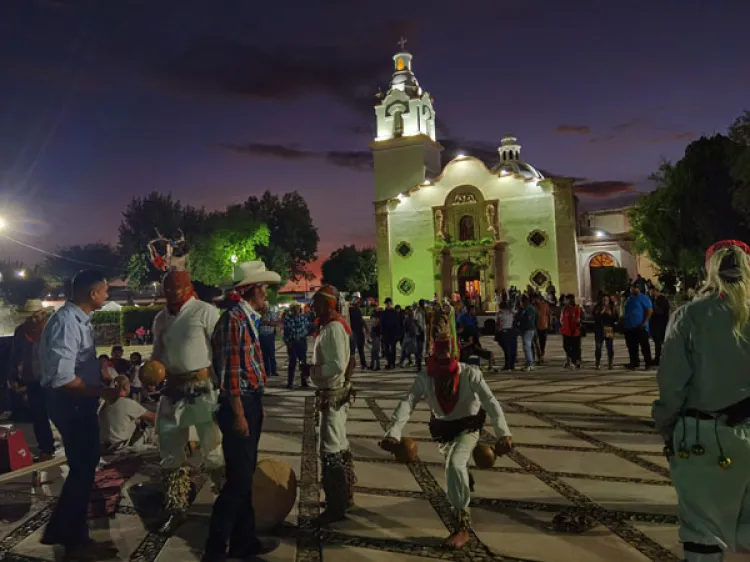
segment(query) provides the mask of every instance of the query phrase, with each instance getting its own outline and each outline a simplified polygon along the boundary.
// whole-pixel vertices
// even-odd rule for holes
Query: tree
[[[0,291],[5,301],[10,304],[16,306],[21,306],[29,299],[37,299],[41,298],[45,295],[46,283],[40,273],[39,267],[26,268],[21,262],[4,261],[0,263]]]
[[[268,268],[281,274],[284,281],[290,278],[296,280],[307,275],[306,266],[315,259],[318,247],[319,237],[317,229],[314,225],[306,201],[296,191],[284,194],[281,198],[266,191],[260,198],[252,196],[242,205],[255,223],[264,223],[268,226],[269,236],[269,245],[257,248],[258,256]]]
[[[322,279],[324,283],[333,285],[345,292],[359,292],[369,295],[377,292],[377,263],[375,251],[369,248],[358,250],[354,245],[345,245],[333,252],[329,258],[322,266]]]
[[[744,110],[743,114],[737,118],[729,128],[729,138],[734,142],[748,146],[750,146],[750,110]]]
[[[226,211],[213,213],[207,217],[202,233],[197,236],[192,244],[188,262],[192,279],[208,285],[218,285],[230,281],[234,263],[257,260],[257,251],[269,244],[269,228],[264,224],[258,223],[249,218],[249,212],[239,205],[228,207]]]
[[[52,256],[47,257],[41,268],[42,272],[53,281],[60,283],[75,276],[81,269],[95,268],[100,270],[108,277],[113,278],[122,276],[125,271],[120,255],[111,245],[100,242],[82,245],[74,245],[58,249],[56,253],[60,257]]]
[[[151,266],[148,258],[147,243],[155,237],[155,228],[167,237],[174,236],[181,229],[189,241],[201,233],[201,229],[205,222],[206,214],[204,210],[183,204],[178,200],[172,198],[171,194],[164,195],[157,192],[152,192],[143,198],[134,198],[122,214],[123,218],[119,228],[119,239],[118,250],[127,264],[126,268],[131,286],[138,287],[150,282],[157,281],[161,278],[161,274]]]
[[[635,251],[645,251],[662,271],[675,271],[681,277],[698,275],[703,264],[705,249],[717,240],[732,238],[747,239],[750,234],[750,225],[747,214],[750,209],[750,182],[737,173],[738,164],[745,156],[748,148],[722,135],[717,135],[710,138],[703,137],[688,146],[682,159],[675,164],[664,163],[653,177],[658,187],[655,191],[640,198],[630,213],[631,230],[635,237]]]

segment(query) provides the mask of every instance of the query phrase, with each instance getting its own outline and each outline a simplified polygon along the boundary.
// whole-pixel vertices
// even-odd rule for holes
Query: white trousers
[[[190,439],[191,427],[194,427],[200,444],[200,449],[203,461],[208,470],[220,468],[224,465],[223,453],[221,448],[222,438],[218,425],[214,422],[213,415],[216,404],[207,395],[205,399],[196,399],[194,403],[182,401],[175,403],[165,397],[161,398],[157,414],[156,429],[158,437],[162,468],[169,470],[175,470],[187,462],[186,447]]]
[[[349,403],[336,410],[330,408],[326,411],[320,411],[319,441],[320,440],[319,446],[321,455],[332,454],[338,453],[349,449],[349,443],[347,438],[346,427],[349,407]]]
[[[439,449],[446,459],[445,471],[447,490],[447,496],[454,510],[459,511],[468,509],[470,502],[470,490],[468,464],[479,438],[479,432],[463,432],[451,442],[438,445]]]
[[[703,545],[714,545],[731,552],[750,550],[750,424],[741,424],[731,428],[711,420],[697,421],[693,418],[688,417],[679,421],[673,435],[675,451],[683,443],[689,451],[694,444],[700,443],[706,451],[703,455],[691,454],[686,460],[673,455],[670,460],[671,479],[678,495],[679,518],[680,524],[679,536],[681,541]],[[706,561],[721,560],[717,555],[694,554],[686,560]],[[732,460],[731,467],[724,469],[719,466],[718,459],[721,454],[719,444],[724,455]]]

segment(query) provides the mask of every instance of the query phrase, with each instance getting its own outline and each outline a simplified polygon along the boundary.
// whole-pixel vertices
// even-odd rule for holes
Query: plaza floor
[[[299,478],[298,503],[279,532],[280,549],[258,560],[281,561],[361,561],[437,559],[461,561],[490,560],[552,562],[668,562],[681,560],[682,550],[677,539],[676,501],[659,439],[649,424],[650,404],[657,395],[654,371],[593,370],[593,339],[584,337],[584,367],[577,371],[564,371],[560,338],[549,338],[547,364],[531,372],[487,373],[486,380],[504,406],[517,449],[489,470],[474,470],[476,488],[471,505],[475,534],[467,549],[450,553],[439,549],[440,539],[448,534],[449,514],[442,459],[428,432],[429,411],[421,403],[404,433],[419,443],[419,462],[399,464],[377,446],[384,425],[400,397],[409,389],[414,372],[357,372],[357,400],[351,410],[348,427],[359,481],[356,491],[356,508],[345,521],[320,530],[313,521],[320,512],[321,487],[318,480],[312,390],[286,390],[284,376],[272,379],[265,400],[267,415],[260,444],[261,456],[286,460]],[[124,497],[113,518],[91,521],[95,538],[111,538],[120,550],[120,559],[141,562],[194,561],[200,557],[213,498],[209,485],[202,488],[191,508],[189,520],[170,537],[158,533],[141,514],[135,492],[157,475],[154,465],[146,467],[126,483]],[[64,466],[48,470],[49,485],[33,489],[28,474],[0,485],[0,560],[23,562],[50,561],[61,555],[38,541],[62,481]],[[551,523],[555,514],[566,509],[593,514],[597,525],[580,535],[554,532]],[[624,343],[617,341],[615,365],[626,363]],[[287,363],[280,351],[280,374]],[[501,355],[489,338],[485,344]]]

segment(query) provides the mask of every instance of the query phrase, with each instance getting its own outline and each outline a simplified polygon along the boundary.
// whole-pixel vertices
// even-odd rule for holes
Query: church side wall
[[[436,278],[435,259],[431,250],[435,245],[432,211],[430,207],[418,207],[412,198],[405,198],[390,214],[391,265],[392,293],[394,304],[409,305],[420,299],[430,300],[434,297]],[[414,289],[406,295],[398,288],[402,280],[408,280]],[[410,246],[411,253],[404,258],[397,250],[402,241]]]
[[[501,200],[499,205],[500,239],[508,242],[508,286],[513,285],[524,291],[531,282],[530,277],[537,271],[542,271],[557,287],[559,283],[556,232],[554,216],[554,202],[552,197],[547,191],[530,196]],[[529,243],[528,236],[535,230],[539,230],[548,238],[542,246],[536,247]]]

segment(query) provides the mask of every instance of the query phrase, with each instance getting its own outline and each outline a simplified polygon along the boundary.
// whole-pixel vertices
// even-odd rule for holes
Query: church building
[[[458,294],[480,303],[483,311],[494,310],[495,291],[515,286],[523,291],[529,284],[542,292],[552,283],[559,294],[571,293],[582,298],[590,297],[592,283],[583,278],[590,273],[590,261],[598,254],[587,250],[578,240],[579,220],[572,179],[566,178],[546,178],[530,164],[523,161],[519,140],[509,135],[500,141],[496,164],[491,167],[470,155],[458,155],[441,169],[441,146],[436,140],[436,117],[433,97],[421,88],[412,69],[412,55],[403,49],[393,57],[394,71],[387,93],[380,95],[375,110],[377,125],[376,137],[371,144],[374,159],[375,201],[379,295],[381,304],[387,296],[396,304],[407,305],[421,299],[443,298]],[[627,266],[635,277],[635,259],[618,259],[606,250],[605,266]],[[627,236],[613,236],[611,243],[627,254],[630,250]],[[595,246],[606,241],[595,235],[589,242]]]

